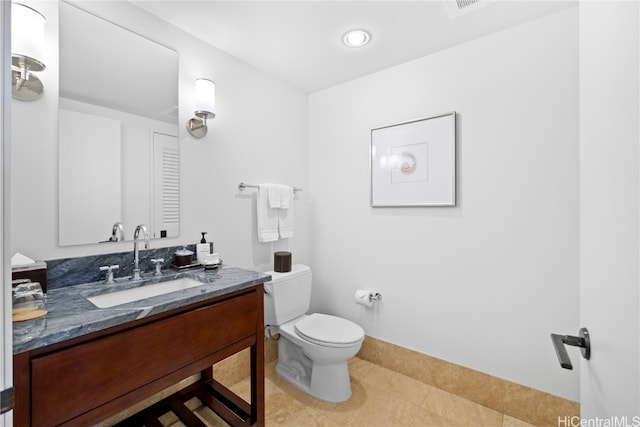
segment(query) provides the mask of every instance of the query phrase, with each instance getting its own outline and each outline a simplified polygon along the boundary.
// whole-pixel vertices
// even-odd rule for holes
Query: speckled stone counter
[[[156,314],[254,286],[270,280],[271,276],[249,270],[228,266],[222,266],[215,270],[207,271],[201,269],[182,272],[166,271],[159,277],[149,274],[144,275],[141,281],[132,282],[128,280],[118,281],[113,284],[107,284],[103,281],[51,289],[48,293],[46,302],[48,313],[45,317],[25,322],[14,322],[14,337],[13,350],[15,354],[53,344]],[[188,277],[202,282],[203,285],[131,302],[108,308],[99,309],[86,298],[106,293],[114,292],[183,277]],[[25,338],[15,332],[31,325],[37,333],[33,338]]]

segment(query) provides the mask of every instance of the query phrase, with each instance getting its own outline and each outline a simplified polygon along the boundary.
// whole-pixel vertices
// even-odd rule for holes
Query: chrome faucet
[[[147,227],[141,224],[136,227],[134,234],[134,262],[133,275],[132,280],[136,280],[140,279],[139,259],[138,240],[140,231],[142,231],[144,235],[145,245],[145,249],[149,249],[149,236],[148,232]]]
[[[118,222],[114,223],[112,230],[112,234],[109,240],[111,242],[123,241],[124,239],[124,228],[122,223],[118,221]]]

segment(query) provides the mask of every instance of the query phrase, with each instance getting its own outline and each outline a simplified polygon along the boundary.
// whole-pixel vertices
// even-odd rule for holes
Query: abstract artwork
[[[456,174],[455,135],[455,112],[371,129],[370,165],[371,177],[371,207],[410,206],[455,206],[455,178]]]

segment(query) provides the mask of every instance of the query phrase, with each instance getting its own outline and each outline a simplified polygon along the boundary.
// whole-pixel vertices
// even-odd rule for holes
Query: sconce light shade
[[[196,111],[206,112],[214,117],[215,97],[215,83],[211,80],[200,78],[195,81],[196,99]]]
[[[201,138],[205,136],[207,132],[207,119],[213,119],[215,116],[214,110],[215,106],[215,83],[209,79],[200,78],[195,81],[195,94],[196,102],[195,117],[189,120],[187,124],[187,128],[190,134],[197,138]]]
[[[46,67],[42,60],[44,51],[44,31],[45,20],[44,16],[34,9],[19,3],[12,3],[12,12],[12,97],[24,101],[32,101],[37,99],[43,94],[43,86],[41,82],[32,72],[43,71]]]
[[[37,11],[29,7],[19,3],[13,3],[12,14],[12,54],[17,55],[24,56],[37,61],[43,56],[44,48],[44,28],[45,20],[44,16]]]

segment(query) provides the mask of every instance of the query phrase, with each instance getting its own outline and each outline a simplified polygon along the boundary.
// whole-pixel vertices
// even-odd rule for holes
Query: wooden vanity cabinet
[[[232,425],[264,425],[263,296],[263,286],[258,285],[251,288],[184,307],[43,348],[19,354],[14,357],[14,387],[16,391],[16,405],[14,416],[15,426],[85,426],[94,424],[196,373],[201,373],[201,381],[190,387],[202,396],[203,390],[208,391],[207,397],[200,398]],[[247,404],[214,380],[211,365],[248,347],[251,347],[251,374],[252,382],[251,403]]]

